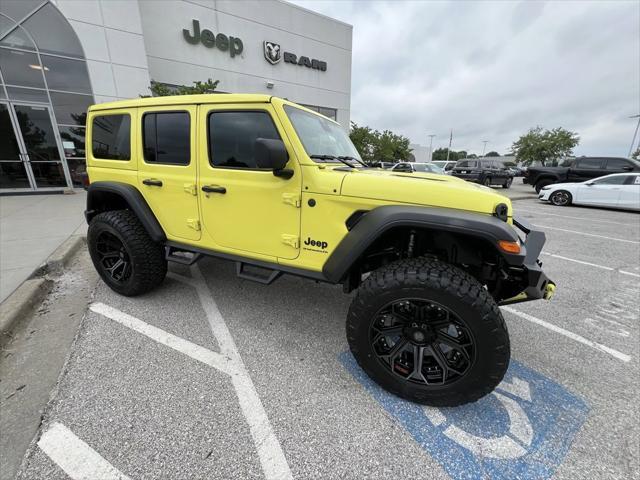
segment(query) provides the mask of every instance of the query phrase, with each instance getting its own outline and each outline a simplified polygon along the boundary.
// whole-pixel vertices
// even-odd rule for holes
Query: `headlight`
[[[548,190],[552,188],[551,186],[545,186],[540,190]]]

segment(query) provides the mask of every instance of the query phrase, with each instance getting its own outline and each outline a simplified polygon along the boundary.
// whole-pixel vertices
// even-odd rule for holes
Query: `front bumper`
[[[549,190],[541,190],[538,196],[538,198],[539,200],[548,201],[551,193],[551,192],[550,188]]]
[[[526,234],[526,238],[524,242],[525,254],[525,258],[522,266],[524,270],[525,286],[524,290],[519,294],[511,298],[501,301],[499,305],[506,305],[541,299],[550,300],[555,292],[556,286],[554,282],[550,280],[542,270],[542,264],[538,258],[546,240],[544,232],[533,227],[530,223],[523,219],[513,216],[513,222],[516,227]]]

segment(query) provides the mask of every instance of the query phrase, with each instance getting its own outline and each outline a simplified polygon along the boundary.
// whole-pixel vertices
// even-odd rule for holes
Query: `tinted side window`
[[[131,122],[130,115],[126,114],[118,115],[106,115],[94,117],[92,121],[92,153],[95,158],[115,160],[130,160]]]
[[[209,156],[211,165],[215,167],[238,168],[257,168],[255,158],[254,145],[256,138],[275,139],[281,139],[270,116],[267,112],[244,111],[246,112],[214,112],[209,115],[208,122]]]
[[[629,185],[640,185],[640,175],[631,175],[627,177],[627,180],[626,184]]]
[[[631,166],[630,163],[623,159],[608,159],[607,162],[606,169],[609,170],[616,170],[618,171],[623,169],[624,167]]]
[[[613,176],[604,178],[600,178],[593,181],[593,183],[600,185],[621,185],[625,183],[627,178],[626,176],[620,175],[616,175],[618,176]]]
[[[181,165],[188,165],[190,161],[190,117],[188,112],[160,112],[156,113],[146,113],[143,117],[143,134],[144,160],[148,163],[155,163]]]
[[[590,159],[584,158],[586,159],[579,159],[576,164],[576,168],[591,169],[598,169],[602,167],[602,160],[597,158]]]

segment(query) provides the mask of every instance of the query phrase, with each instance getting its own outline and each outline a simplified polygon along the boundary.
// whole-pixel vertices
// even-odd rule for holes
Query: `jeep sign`
[[[183,35],[186,41],[191,44],[195,44],[202,43],[205,47],[210,48],[216,47],[220,50],[226,52],[227,50],[232,58],[242,53],[243,49],[243,43],[241,39],[236,37],[226,35],[221,33],[215,34],[208,29],[200,30],[200,24],[198,20],[193,19],[193,34],[187,29],[183,29]]]

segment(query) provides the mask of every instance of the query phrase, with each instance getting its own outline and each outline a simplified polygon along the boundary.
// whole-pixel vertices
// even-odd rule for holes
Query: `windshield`
[[[319,115],[310,113],[295,107],[286,104],[284,108],[308,156],[315,155],[325,155],[347,157],[353,157],[361,161],[360,155],[352,143],[346,132],[337,124]]]
[[[465,160],[457,162],[456,167],[476,167],[477,165],[477,161],[473,160]]]

